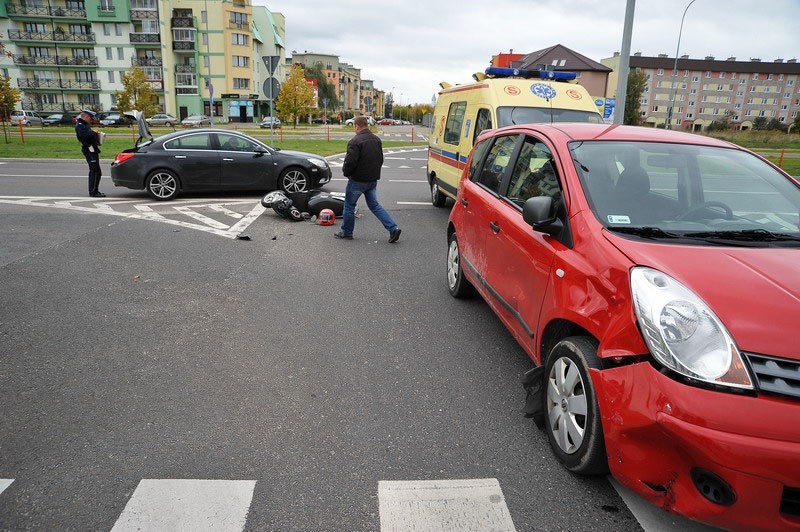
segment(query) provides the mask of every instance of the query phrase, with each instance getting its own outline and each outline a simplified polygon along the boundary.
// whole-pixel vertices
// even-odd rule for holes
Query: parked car
[[[178,119],[170,114],[160,113],[162,114],[156,114],[146,120],[149,125],[166,126],[174,126],[178,124]]]
[[[145,189],[150,196],[157,200],[171,200],[181,191],[222,190],[250,190],[265,191],[279,189],[289,193],[306,191],[329,182],[331,178],[331,170],[324,157],[308,153],[275,149],[243,133],[222,129],[182,130],[153,139],[145,121],[138,111],[130,114],[138,121],[139,139],[134,147],[118,154],[112,163],[111,176],[115,185],[135,189]]]
[[[41,125],[43,122],[43,118],[36,111],[22,110],[15,110],[11,113],[10,120],[11,125],[17,125],[21,123],[26,126],[37,125]]]
[[[380,125],[392,125],[394,124],[394,120],[390,118],[384,118],[377,123]]]
[[[567,470],[580,474],[611,474],[622,484],[664,509],[727,530],[785,530],[796,526],[800,512],[800,350],[794,333],[800,320],[800,182],[753,153],[723,141],[691,134],[637,127],[563,123],[520,125],[482,132],[467,162],[448,224],[447,287],[455,298],[479,292],[537,366],[526,375],[527,412],[543,426],[554,454]]]
[[[375,121],[372,117],[368,116],[367,117],[366,116],[367,120],[369,126],[374,126],[376,122]],[[354,118],[348,118],[350,119],[345,120],[345,125],[350,125],[350,126],[354,125]]]
[[[44,126],[55,125],[68,125],[72,126],[76,122],[77,118],[76,115],[72,115],[67,113],[61,113],[59,114],[52,114],[44,118],[42,122]]]
[[[118,126],[129,125],[134,122],[127,117],[118,113],[111,113],[113,114],[108,114],[103,118],[99,120],[99,124],[107,126]]]
[[[211,121],[209,117],[205,115],[190,115],[185,119],[181,121],[181,124],[186,127],[195,127],[211,125]]]
[[[278,127],[282,124],[278,117],[266,116],[259,124],[259,128],[268,128],[272,127],[273,128]]]

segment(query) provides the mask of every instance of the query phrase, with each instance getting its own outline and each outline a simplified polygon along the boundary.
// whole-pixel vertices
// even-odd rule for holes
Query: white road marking
[[[207,206],[211,209],[237,219],[241,219],[244,215],[241,214],[226,208],[223,204],[214,204]]]
[[[208,226],[219,229],[227,230],[229,227],[228,225],[220,222],[197,212],[193,211],[187,207],[174,207],[175,210]]]
[[[427,183],[427,181],[425,180],[409,180],[395,179],[391,179],[390,182],[410,183]]]
[[[259,203],[243,218],[229,229],[228,232],[234,237],[247,227],[267,209]]]
[[[404,165],[402,165],[397,167],[399,169],[408,169],[411,167]]]
[[[245,525],[248,511],[251,503],[256,481],[229,480],[142,479],[113,527],[112,532],[177,530],[206,531],[242,531]]]
[[[397,204],[400,205],[416,205],[427,206],[431,206],[433,205],[429,202],[404,202],[398,201]]]
[[[514,532],[515,528],[509,511],[507,507],[498,480],[493,479],[484,479],[417,481],[380,481],[378,491],[381,532],[429,531],[444,532],[450,531],[457,532],[481,531]]]
[[[5,177],[47,177],[66,178],[70,178],[87,177],[87,174],[77,175],[68,175],[46,174],[0,174],[0,176]]]
[[[150,207],[146,205],[135,205],[134,208],[143,213],[143,215],[149,218],[164,220],[163,216],[157,213]]]
[[[0,479],[0,494],[14,482],[14,479]]]

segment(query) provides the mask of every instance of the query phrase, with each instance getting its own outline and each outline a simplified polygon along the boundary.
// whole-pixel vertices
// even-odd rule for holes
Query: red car
[[[395,121],[389,118],[385,118],[383,119],[378,121],[378,124],[381,125],[393,125]]]
[[[447,282],[451,295],[461,298],[477,290],[537,365],[525,378],[528,397],[526,409],[544,428],[555,456],[568,470],[582,474],[611,474],[623,484],[664,509],[717,527],[740,530],[787,530],[800,528],[800,343],[795,335],[800,327],[800,183],[764,159],[735,145],[698,135],[646,128],[582,124],[514,126],[482,133],[466,165],[448,225]]]

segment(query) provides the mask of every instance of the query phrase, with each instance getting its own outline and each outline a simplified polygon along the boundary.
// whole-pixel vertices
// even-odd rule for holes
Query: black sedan
[[[44,126],[55,125],[74,125],[75,117],[76,116],[64,113],[60,113],[58,114],[52,114],[44,118],[42,122]]]
[[[145,189],[150,196],[157,200],[171,200],[182,191],[247,190],[263,191],[280,189],[288,193],[306,191],[329,182],[331,178],[331,169],[323,157],[308,153],[277,150],[241,132],[221,129],[207,129],[175,132],[153,139],[141,114],[135,111],[140,135],[135,147],[119,153],[112,163],[111,176],[115,185],[135,189]]]

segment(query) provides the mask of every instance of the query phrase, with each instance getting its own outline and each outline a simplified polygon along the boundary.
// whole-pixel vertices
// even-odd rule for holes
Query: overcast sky
[[[597,61],[610,56],[621,47],[626,0],[405,0],[398,2],[359,0],[253,0],[285,15],[287,57],[294,51],[333,54],[361,69],[363,79],[373,79],[377,88],[394,92],[396,103],[428,103],[439,88],[438,82],[469,83],[473,72],[486,70],[492,55],[512,49],[517,53],[527,53],[560,44]],[[698,59],[710,55],[722,60],[735,55],[740,61],[756,57],[764,61],[797,58],[800,54],[800,0],[696,0],[687,11],[679,52]],[[691,0],[636,0],[631,53],[639,51],[644,55],[675,54],[682,13]]]

